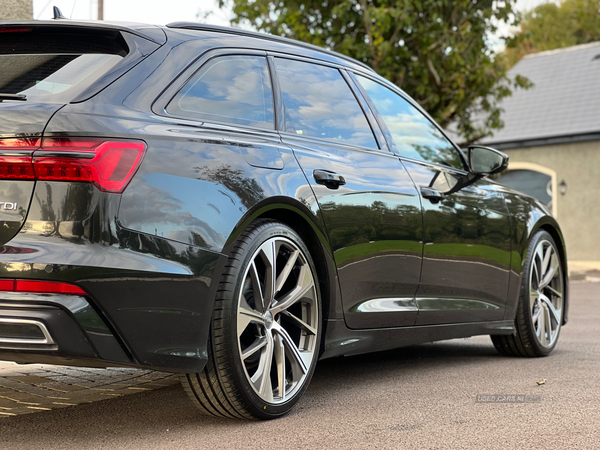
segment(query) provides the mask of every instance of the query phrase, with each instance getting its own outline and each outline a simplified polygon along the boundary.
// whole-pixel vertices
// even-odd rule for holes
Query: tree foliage
[[[528,84],[524,79],[509,80],[506,76],[506,66],[489,48],[489,36],[495,32],[498,21],[513,22],[513,0],[500,1],[484,0],[238,0],[220,0],[221,5],[231,5],[233,13],[232,25],[249,25],[258,30],[307,42],[340,52],[365,63],[413,97],[443,126],[453,125],[466,141],[473,141],[488,135],[502,126],[498,101],[510,94],[512,88]]]
[[[540,5],[523,15],[519,30],[508,44],[505,54],[508,67],[512,66],[523,56],[532,53],[577,45],[591,42],[600,41],[600,0],[564,0],[558,4],[554,3],[547,3]]]

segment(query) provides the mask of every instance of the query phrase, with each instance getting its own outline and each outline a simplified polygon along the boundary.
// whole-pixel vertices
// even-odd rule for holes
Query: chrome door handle
[[[313,171],[313,176],[316,182],[316,183],[324,185],[330,189],[338,189],[342,185],[346,184],[344,177],[336,173],[320,169],[318,169]]]

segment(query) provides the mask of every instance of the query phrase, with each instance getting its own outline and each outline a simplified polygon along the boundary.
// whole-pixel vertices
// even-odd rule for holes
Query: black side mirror
[[[471,172],[477,175],[484,176],[494,174],[505,170],[508,166],[509,159],[507,155],[499,151],[492,148],[476,145],[468,146],[468,161]]]

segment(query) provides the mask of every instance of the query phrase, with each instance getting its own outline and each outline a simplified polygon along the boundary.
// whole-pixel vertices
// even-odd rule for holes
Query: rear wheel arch
[[[287,225],[295,231],[302,237],[310,252],[317,272],[322,301],[323,319],[327,321],[331,298],[331,280],[335,280],[335,273],[331,274],[327,262],[327,256],[318,236],[311,224],[301,215],[289,209],[273,209],[260,216],[260,218],[267,218],[276,220]]]
[[[241,219],[231,233],[222,252],[228,255],[232,250],[231,246],[242,231],[251,223],[257,219],[270,219],[278,221],[288,226],[300,235],[310,252],[317,272],[322,303],[323,337],[326,333],[327,320],[335,318],[342,319],[343,315],[339,300],[339,290],[337,286],[337,271],[327,235],[324,227],[319,218],[302,203],[295,199],[286,197],[272,198],[269,204],[258,205]],[[321,339],[321,354],[323,351],[325,339]]]

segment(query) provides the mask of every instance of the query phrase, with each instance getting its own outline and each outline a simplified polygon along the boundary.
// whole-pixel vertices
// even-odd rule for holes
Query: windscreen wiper
[[[4,100],[26,101],[27,99],[26,95],[22,94],[21,94],[0,93],[0,103]]]

